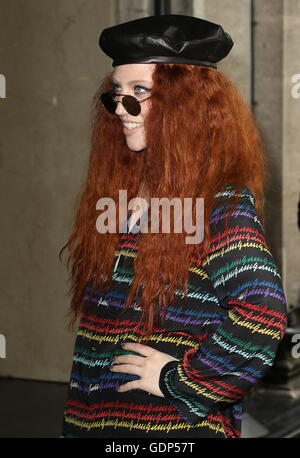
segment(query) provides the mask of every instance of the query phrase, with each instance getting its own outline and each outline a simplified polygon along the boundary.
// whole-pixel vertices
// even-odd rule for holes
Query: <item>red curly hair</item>
[[[87,176],[81,195],[74,228],[66,244],[60,251],[60,261],[63,250],[68,247],[67,267],[71,267],[70,279],[72,283],[69,293],[72,297],[70,309],[70,326],[74,324],[82,310],[86,285],[93,278],[90,300],[94,290],[107,291],[112,284],[112,264],[120,233],[99,234],[96,228],[96,202],[102,197],[111,197],[117,204],[120,189],[127,190],[128,201],[138,195],[142,197],[193,198],[204,197],[204,239],[200,246],[203,257],[208,253],[210,238],[209,217],[213,207],[215,194],[230,184],[238,193],[246,186],[252,191],[259,216],[264,224],[264,197],[263,184],[267,176],[266,160],[262,150],[262,143],[251,112],[232,83],[220,72],[212,68],[191,65],[157,64],[152,76],[151,107],[145,122],[146,141],[147,147],[140,153],[130,151],[126,144],[120,117],[107,113],[99,102],[99,94],[112,89],[112,74],[106,76],[95,96],[93,104],[91,150]],[[167,305],[174,301],[175,290],[184,288],[186,304],[188,269],[195,245],[185,243],[185,233],[155,233],[147,232],[140,237],[138,253],[134,263],[134,277],[126,304],[125,311],[132,304],[134,296],[140,299],[138,303],[142,310],[141,327],[147,341],[154,325],[159,325],[160,319],[164,317]],[[116,204],[116,221],[119,228],[119,208]],[[232,212],[237,201],[237,196],[232,196]],[[142,188],[145,194],[137,193]]]

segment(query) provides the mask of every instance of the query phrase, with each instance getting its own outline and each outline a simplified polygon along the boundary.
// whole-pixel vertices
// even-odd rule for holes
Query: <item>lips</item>
[[[125,122],[123,120],[123,127],[124,127],[123,131],[126,136],[128,136],[132,135],[138,131],[143,125],[143,123]],[[135,126],[137,127],[134,127]]]

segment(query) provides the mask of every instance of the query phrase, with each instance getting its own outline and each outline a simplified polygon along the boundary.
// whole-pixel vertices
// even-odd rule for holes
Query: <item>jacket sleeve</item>
[[[217,194],[219,202],[210,216],[211,238],[209,253],[202,263],[203,268],[207,273],[213,286],[220,307],[225,311],[224,320],[211,335],[209,335],[192,355],[187,354],[180,362],[170,361],[161,370],[159,384],[161,391],[180,413],[187,422],[194,425],[216,409],[229,406],[240,401],[247,391],[262,378],[272,365],[278,345],[283,336],[286,325],[286,301],[279,272],[265,240],[264,231],[256,211],[252,192],[246,186],[240,195],[238,205],[230,218],[228,229],[225,230],[224,219],[227,209],[226,200],[222,199],[227,192]]]

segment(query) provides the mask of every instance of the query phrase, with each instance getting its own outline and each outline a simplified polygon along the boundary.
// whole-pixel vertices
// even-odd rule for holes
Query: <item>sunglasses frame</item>
[[[147,100],[148,100],[152,97],[151,96],[141,101],[140,101],[133,96],[132,95],[124,94],[116,94],[116,93],[112,91],[107,91],[109,92],[102,93],[99,97],[100,100],[103,107],[111,114],[115,114],[115,110],[117,109],[117,103],[121,103],[129,115],[133,116],[137,116],[141,113],[141,108],[140,104]],[[123,102],[124,97],[127,97],[134,100],[134,104],[135,102],[139,105],[139,110],[137,114],[134,114],[130,113],[126,107]],[[110,111],[105,105],[103,102],[102,98],[103,94],[105,96],[110,96],[112,100],[115,104],[114,112]],[[122,96],[122,100],[118,101],[114,100],[113,96]]]

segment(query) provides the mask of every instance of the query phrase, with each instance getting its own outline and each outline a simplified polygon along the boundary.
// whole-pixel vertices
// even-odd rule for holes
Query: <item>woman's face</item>
[[[140,102],[151,96],[152,82],[152,74],[155,68],[156,64],[125,64],[116,67],[113,73],[113,88],[116,94],[132,95]],[[120,119],[123,125],[123,130],[128,148],[137,152],[143,150],[146,146],[146,142],[144,125],[144,121],[148,113],[151,103],[151,99],[141,102],[141,113],[137,116],[130,115],[126,110],[121,103],[118,103],[115,113]]]

